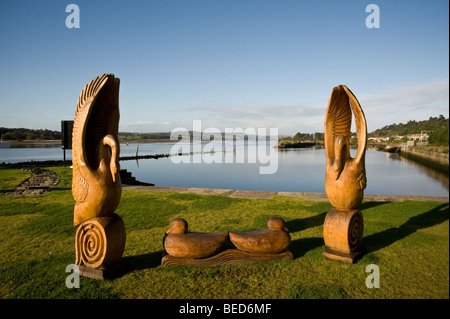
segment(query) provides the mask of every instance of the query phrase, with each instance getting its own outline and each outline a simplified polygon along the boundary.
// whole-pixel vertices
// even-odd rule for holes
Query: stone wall
[[[449,164],[449,154],[440,153],[422,150],[408,147],[409,148],[403,149],[402,148],[402,152],[406,152],[432,160],[448,166]]]

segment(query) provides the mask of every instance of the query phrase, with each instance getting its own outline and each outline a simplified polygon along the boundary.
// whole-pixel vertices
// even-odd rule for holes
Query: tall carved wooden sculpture
[[[329,201],[335,207],[326,214],[323,235],[327,249],[323,254],[326,258],[339,260],[351,263],[355,262],[360,253],[363,231],[363,217],[359,209],[362,202],[366,186],[365,157],[367,134],[366,120],[362,109],[358,101],[351,91],[344,84],[333,88],[327,109],[325,121],[325,143],[326,165],[325,188]],[[355,157],[350,156],[350,132],[352,121],[352,111],[355,117],[358,147]]]
[[[90,278],[102,279],[112,274],[117,268],[118,262],[124,251],[126,237],[124,224],[121,218],[114,213],[120,201],[122,189],[119,171],[119,145],[118,138],[119,108],[118,104],[120,80],[112,74],[104,74],[94,79],[83,88],[77,103],[72,136],[72,158],[73,168],[72,193],[76,203],[74,209],[74,226],[78,226],[75,237],[76,263],[80,269],[80,274]]]

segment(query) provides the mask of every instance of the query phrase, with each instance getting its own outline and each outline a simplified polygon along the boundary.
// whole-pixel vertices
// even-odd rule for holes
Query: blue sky
[[[220,128],[277,127],[280,134],[322,131],[326,108],[332,88],[340,84],[346,84],[361,102],[367,120],[369,132],[388,124],[427,119],[431,116],[449,116],[449,5],[447,0],[416,1],[396,0],[344,0],[338,1],[264,0],[238,0],[80,1],[16,1],[0,0],[0,126],[60,130],[60,121],[73,119],[77,100],[83,86],[100,74],[113,73],[121,79],[120,96],[120,131],[154,132],[167,131],[180,127],[191,129],[193,120],[202,120],[202,128],[213,127]],[[78,4],[80,11],[80,28],[67,29],[65,8],[70,3]],[[366,28],[366,6],[371,3],[378,4],[380,11],[380,28]]]

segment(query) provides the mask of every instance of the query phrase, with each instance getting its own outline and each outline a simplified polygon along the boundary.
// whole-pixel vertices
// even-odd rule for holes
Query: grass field
[[[325,259],[321,254],[325,249],[322,236],[324,218],[331,205],[326,202],[313,202],[294,197],[276,196],[272,199],[241,199],[222,196],[129,190],[123,191],[121,202],[116,212],[124,221],[127,231],[126,247],[122,260],[126,270],[120,278],[101,281],[81,277],[80,288],[67,289],[65,267],[75,262],[74,239],[76,229],[72,225],[74,201],[71,192],[71,168],[50,167],[60,175],[60,182],[50,193],[32,197],[7,197],[2,194],[18,185],[29,175],[21,170],[0,168],[0,298],[152,298],[185,299],[208,298],[249,298],[291,299],[316,298],[356,299],[389,298],[449,298],[449,204],[428,201],[382,202],[364,202],[361,207],[365,224],[363,244],[368,253],[355,265]],[[236,231],[264,228],[270,216],[280,216],[285,220],[292,237],[291,249],[295,260],[289,260],[208,268],[178,267],[161,268],[162,240],[172,218],[181,217],[187,220],[191,231],[210,232],[232,230]],[[366,266],[376,264],[380,270],[380,288],[366,288]]]

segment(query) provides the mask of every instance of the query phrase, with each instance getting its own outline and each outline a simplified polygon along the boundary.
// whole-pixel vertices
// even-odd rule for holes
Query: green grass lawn
[[[74,239],[76,228],[72,226],[74,200],[71,193],[71,168],[51,167],[59,174],[61,182],[50,192],[40,196],[11,198],[1,194],[22,182],[30,174],[14,169],[0,168],[0,298],[184,298],[188,299],[203,298],[269,298],[273,299],[308,298],[449,298],[449,203],[409,201],[398,203],[364,202],[361,207],[365,224],[363,243],[367,252],[359,262],[353,265],[325,259],[321,254],[325,249],[322,236],[324,218],[331,205],[326,202],[314,202],[294,197],[276,196],[272,199],[240,199],[221,196],[124,190],[120,204],[116,212],[124,221],[127,231],[126,247],[122,260],[126,270],[120,278],[101,281],[81,277],[80,288],[67,289],[65,267],[75,262]],[[248,230],[266,227],[267,219],[272,216],[282,216],[290,230],[292,239],[290,249],[294,255],[294,261],[287,260],[206,268],[185,267],[181,266],[161,268],[162,240],[171,220],[177,216],[187,220],[191,231],[207,232]],[[366,267],[370,264],[377,264],[380,270],[380,288],[366,288]]]

